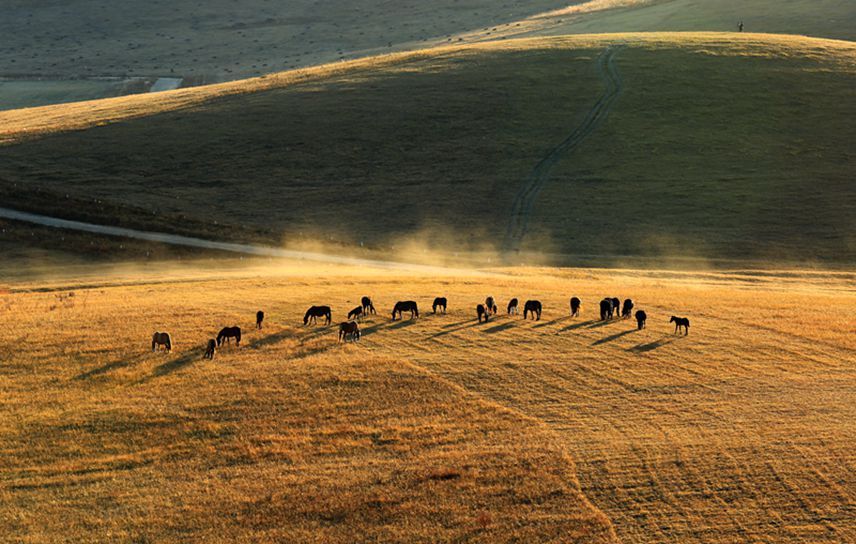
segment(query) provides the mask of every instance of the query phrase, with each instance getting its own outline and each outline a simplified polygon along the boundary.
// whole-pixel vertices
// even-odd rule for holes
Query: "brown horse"
[[[214,358],[217,344],[215,339],[209,339],[203,358],[213,360]]]
[[[355,322],[351,321],[349,322],[342,322],[339,327],[338,341],[341,342],[346,341],[349,339],[354,342],[359,341],[361,335],[360,332],[359,325]]]
[[[353,309],[348,313],[347,318],[349,321],[354,320],[358,320],[364,316],[363,306],[358,306]]]
[[[263,311],[259,310],[256,314],[256,326],[259,331],[262,327],[262,323],[264,319],[265,315]]]
[[[534,300],[528,300],[524,305],[524,319],[527,319],[527,315],[530,313],[535,320],[540,320],[541,315],[542,311],[542,305],[540,301]]]
[[[490,313],[495,314],[497,313],[497,307],[494,300],[494,297],[490,296],[488,296],[485,300],[485,306],[486,310]]]
[[[442,309],[442,312],[445,314],[447,310],[447,299],[444,297],[438,297],[434,299],[432,306],[433,313],[436,314],[438,309]]]
[[[376,314],[375,308],[372,301],[370,297],[364,295],[361,300],[361,305],[364,315],[372,314]]]
[[[152,351],[156,351],[160,346],[163,346],[167,352],[171,352],[172,346],[172,342],[169,333],[163,332],[155,332],[152,337]]]
[[[510,314],[517,314],[518,312],[518,308],[519,302],[517,298],[512,298],[509,302],[507,308],[507,313]]]
[[[317,317],[325,317],[325,325],[330,325],[332,320],[331,309],[329,306],[311,306],[305,314],[303,321],[304,325],[308,324],[310,320],[315,324],[317,324]]]
[[[570,313],[571,317],[578,317],[581,305],[581,300],[577,297],[572,297],[570,300]]]
[[[688,330],[690,323],[688,318],[681,317],[671,316],[670,323],[675,323],[675,334],[679,333],[681,327],[683,327],[685,332],[685,336],[688,335]]]
[[[478,304],[476,308],[477,315],[479,324],[483,321],[487,322],[489,318],[489,313],[483,304]]]
[[[647,317],[647,313],[643,310],[639,310],[635,312],[635,317],[637,321],[637,330],[641,330],[645,328]]]
[[[218,334],[216,339],[216,343],[219,348],[225,342],[230,342],[231,337],[236,339],[236,346],[240,346],[241,334],[241,329],[237,326],[232,327],[224,327]]]
[[[624,300],[621,312],[621,318],[630,318],[631,314],[634,307],[634,303],[630,298]]]
[[[411,311],[411,320],[415,317],[418,318],[419,314],[417,304],[415,301],[400,301],[395,304],[392,313],[392,320],[395,321],[396,319],[396,314],[398,314],[399,318],[403,319],[402,312],[407,311]]]

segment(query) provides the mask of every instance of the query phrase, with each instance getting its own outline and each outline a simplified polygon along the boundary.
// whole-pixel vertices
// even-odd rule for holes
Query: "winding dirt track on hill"
[[[526,234],[533,207],[541,190],[548,181],[552,169],[559,160],[577,148],[599,125],[607,115],[612,105],[622,89],[620,76],[614,64],[615,48],[608,48],[597,58],[597,66],[606,84],[606,88],[603,94],[589,111],[580,125],[576,127],[570,135],[541,159],[518,192],[513,203],[504,247],[508,250],[518,250],[523,239]]]

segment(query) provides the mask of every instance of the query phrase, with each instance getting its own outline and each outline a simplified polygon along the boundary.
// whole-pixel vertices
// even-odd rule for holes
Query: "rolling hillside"
[[[852,263],[856,258],[852,173],[856,164],[853,119],[856,113],[856,46],[846,42],[750,34],[630,34],[508,41],[393,55],[196,89],[0,113],[0,190],[8,206],[134,227],[290,243],[303,237],[384,250],[416,244],[446,251],[539,252],[565,264],[590,255],[607,265],[625,257],[759,260],[792,263]]]

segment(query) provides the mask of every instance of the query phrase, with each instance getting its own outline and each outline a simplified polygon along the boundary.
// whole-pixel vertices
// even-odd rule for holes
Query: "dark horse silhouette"
[[[512,298],[509,302],[507,308],[507,313],[510,314],[517,314],[518,312],[518,308],[519,302],[517,298]]]
[[[407,311],[411,311],[411,320],[415,317],[418,318],[419,316],[417,304],[415,301],[400,301],[395,304],[392,313],[392,321],[396,320],[396,314],[398,314],[399,318],[403,319],[402,312]]]
[[[581,308],[581,303],[580,299],[576,297],[572,297],[570,300],[570,313],[571,317],[575,317],[579,316],[580,306]]]
[[[215,353],[217,344],[215,339],[209,339],[208,344],[207,342],[206,350],[203,356],[204,359],[209,359],[213,360]]]
[[[686,335],[688,335],[688,330],[690,323],[688,318],[681,317],[671,316],[670,323],[675,323],[675,334],[679,333],[680,328],[683,327]]]
[[[621,313],[622,318],[630,318],[632,310],[634,308],[634,304],[632,300],[628,298],[624,300],[622,308]]]
[[[527,319],[528,314],[532,313],[531,314],[535,320],[540,320],[541,315],[542,311],[542,305],[540,301],[534,300],[527,300],[524,305],[524,319]]]
[[[433,313],[437,313],[438,308],[441,308],[444,314],[446,313],[447,309],[447,299],[444,297],[438,297],[434,299],[432,306]]]
[[[241,334],[241,329],[237,326],[232,327],[224,327],[218,334],[216,339],[216,343],[219,348],[224,342],[230,342],[231,337],[236,339],[236,346],[240,346]]]
[[[642,310],[638,310],[635,314],[635,317],[637,321],[637,329],[642,331],[646,324],[647,316],[646,312]]]
[[[376,314],[375,308],[371,299],[367,296],[363,296],[361,300],[361,305],[364,315],[372,314]]]
[[[613,306],[613,311],[615,318],[619,317],[620,310],[621,304],[620,299],[616,297],[615,297],[611,299]],[[610,319],[614,316],[610,315]]]
[[[479,324],[482,320],[487,323],[489,317],[489,313],[486,308],[483,304],[478,304],[476,308],[477,315]]]
[[[609,298],[605,298],[599,303],[600,309],[600,317],[602,321],[605,321],[612,318],[614,308],[613,304],[613,300]]]
[[[317,324],[317,317],[325,317],[325,325],[331,324],[332,319],[330,306],[311,306],[304,315],[303,324],[307,325],[310,320],[315,324]]]
[[[348,313],[347,317],[349,321],[354,320],[358,320],[364,315],[363,306],[357,306]]]
[[[340,324],[339,329],[338,341],[341,342],[349,339],[355,342],[359,340],[361,335],[359,326],[356,322],[350,321],[352,322],[344,322]]]
[[[261,329],[262,328],[262,324],[265,315],[263,311],[259,310],[256,314],[256,323],[257,329]]]
[[[485,301],[485,306],[486,310],[490,313],[496,314],[497,312],[497,307],[494,300],[494,297],[490,296],[488,296]]]
[[[159,346],[163,346],[167,352],[171,352],[172,346],[172,342],[171,337],[169,333],[163,332],[155,332],[152,337],[152,351],[156,351]]]

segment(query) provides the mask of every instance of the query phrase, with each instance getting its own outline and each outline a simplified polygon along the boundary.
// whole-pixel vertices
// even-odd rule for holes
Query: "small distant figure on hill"
[[[166,352],[171,352],[172,344],[171,338],[169,333],[163,332],[154,332],[152,339],[152,351],[156,351],[159,347],[163,346]]]
[[[203,359],[208,359],[213,360],[215,355],[216,347],[216,340],[210,338],[207,344],[206,350],[203,356]]]
[[[497,307],[494,300],[494,297],[490,296],[488,296],[485,301],[485,305],[486,309],[489,313],[496,314],[497,312]]]
[[[675,323],[675,334],[679,333],[682,326],[685,332],[685,336],[688,335],[688,330],[690,323],[688,318],[672,316],[669,323]]]
[[[372,301],[370,297],[363,296],[361,300],[362,309],[364,315],[372,314],[376,314],[375,308]]]
[[[519,302],[517,298],[512,298],[509,302],[507,308],[507,312],[509,315],[518,313],[518,308]]]
[[[256,314],[256,325],[258,330],[262,329],[262,323],[264,319],[264,312],[260,310]]]
[[[392,320],[395,321],[396,319],[396,313],[400,319],[404,319],[402,313],[405,311],[409,311],[411,314],[411,319],[420,317],[419,316],[417,304],[415,301],[400,301],[395,304],[392,313]]]
[[[534,300],[527,300],[524,305],[524,319],[527,319],[530,312],[534,320],[540,320],[541,315],[542,311],[542,305],[540,301]]]
[[[348,313],[347,317],[349,321],[355,320],[359,321],[360,318],[364,315],[362,306],[357,306]]]
[[[489,317],[489,314],[486,308],[483,304],[478,304],[476,308],[478,322],[481,323],[482,321],[487,322]]]
[[[645,328],[647,317],[646,312],[642,310],[638,310],[635,314],[635,317],[637,321],[637,330],[641,330]]]
[[[743,32],[744,26],[743,20],[738,23],[738,30],[739,32]]]
[[[579,316],[579,313],[581,305],[581,300],[577,297],[572,297],[570,300],[570,313],[571,317],[575,317]]]
[[[344,322],[340,324],[339,330],[338,341],[341,342],[345,341],[346,342],[350,339],[353,343],[359,340],[361,335],[359,326],[356,322],[350,321],[352,322]]]
[[[231,338],[235,338],[236,342],[236,346],[240,346],[241,336],[241,329],[237,325],[232,327],[224,327],[218,334],[216,339],[216,343],[218,347],[222,346],[225,343],[231,343]]]
[[[442,312],[445,314],[447,310],[447,299],[444,297],[438,297],[434,299],[432,306],[433,313],[437,313],[438,309],[442,309]]]

